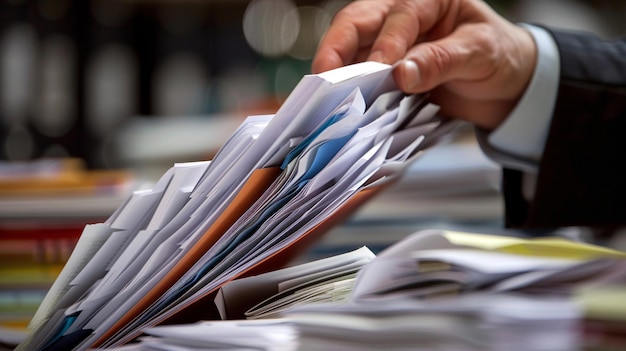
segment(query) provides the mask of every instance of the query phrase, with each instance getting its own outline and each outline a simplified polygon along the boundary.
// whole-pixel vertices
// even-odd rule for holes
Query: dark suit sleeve
[[[534,228],[549,228],[568,226],[612,227],[626,225],[626,40],[603,41],[591,35],[553,30],[546,28],[552,35],[560,52],[561,76],[553,117],[539,170],[533,201],[527,203],[521,195],[522,176],[518,171],[504,170],[504,187],[506,210],[506,221],[508,226]]]

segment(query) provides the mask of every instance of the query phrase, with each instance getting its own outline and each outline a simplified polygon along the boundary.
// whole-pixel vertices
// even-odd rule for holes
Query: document
[[[263,320],[261,321],[205,321],[183,326],[158,326],[145,331],[154,338],[142,338],[141,347],[153,347],[159,350],[180,350],[177,345],[183,345],[192,349],[239,350],[257,350],[290,351],[297,350],[298,342],[296,329],[286,320]]]
[[[564,296],[572,293],[573,287],[599,283],[618,282],[624,278],[624,274],[615,274],[614,270],[626,256],[623,252],[559,237],[523,238],[510,236],[440,230],[425,230],[415,234],[379,253],[378,257],[360,271],[352,293],[352,301],[403,298],[422,299],[464,294],[472,292],[503,293],[509,292],[528,293],[534,292],[552,296]]]
[[[316,304],[304,305],[289,312],[287,318],[298,332],[299,350],[429,350],[471,350],[554,351],[581,350],[581,337],[578,332],[580,312],[572,301],[552,299],[540,296],[485,295],[465,295],[450,299],[441,299],[424,302],[399,298],[382,302],[376,301],[358,304]]]
[[[214,317],[199,312],[196,307],[213,301],[219,289],[232,280],[259,272],[274,270],[286,263],[334,225],[345,219],[370,198],[396,180],[424,149],[446,136],[457,124],[437,117],[438,108],[428,103],[426,95],[406,96],[396,89],[391,74],[391,66],[372,62],[366,62],[315,75],[305,75],[275,115],[249,116],[210,161],[176,164],[150,189],[134,193],[103,225],[111,230],[109,237],[73,279],[62,303],[48,307],[55,319],[41,327],[45,332],[18,347],[22,350],[81,350],[122,345],[142,334],[144,330],[172,319],[193,314],[196,320]],[[303,299],[344,298],[357,267],[349,265],[331,273],[333,281],[315,281],[313,285],[293,283],[280,297],[257,307],[263,314],[270,314],[289,304],[288,293]]]
[[[230,282],[220,288],[215,299],[216,305],[220,313],[221,318],[226,320],[237,319],[244,319],[248,310],[252,309],[256,306],[266,305],[271,300],[275,300],[281,295],[289,295],[305,286],[310,286],[330,281],[338,277],[343,277],[351,275],[373,259],[375,256],[366,246],[354,251],[339,255],[250,277],[238,279]]]
[[[112,233],[111,228],[103,224],[96,224],[86,226],[73,252],[60,275],[57,277],[30,323],[29,330],[39,330],[43,324],[52,319],[53,315],[57,309],[62,307],[59,302],[71,288],[71,283],[75,278],[89,262],[91,258],[102,246],[107,240]],[[38,333],[31,333],[30,337],[34,336]]]

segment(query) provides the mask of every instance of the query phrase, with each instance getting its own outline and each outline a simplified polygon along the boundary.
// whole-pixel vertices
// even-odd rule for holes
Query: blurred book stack
[[[44,159],[30,162],[0,162],[0,327],[21,330],[26,326],[69,257],[83,229],[86,224],[101,221],[112,213],[126,197],[131,187],[131,178],[128,173],[120,171],[88,171],[79,159]]]

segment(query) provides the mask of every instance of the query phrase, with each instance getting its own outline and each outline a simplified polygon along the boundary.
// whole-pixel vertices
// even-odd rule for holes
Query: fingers
[[[353,2],[337,13],[324,37],[318,46],[318,50],[312,64],[313,74],[366,59],[391,64],[404,57],[407,52],[416,42],[419,36],[433,29],[437,37],[443,36],[453,29],[462,0],[363,0]]]
[[[372,47],[372,51],[368,59],[374,61],[386,63],[392,63],[403,57],[406,52],[413,44],[417,39],[419,24],[415,16],[415,7],[414,2],[403,2],[399,5],[394,6],[387,17],[381,30]]]
[[[391,64],[404,57],[408,50],[416,43],[418,36],[430,30],[434,25],[442,20],[449,12],[447,9],[452,1],[431,0],[413,1],[399,1],[391,8],[377,37],[372,47],[372,52],[367,59]]]
[[[321,41],[317,52],[312,63],[312,73],[318,73],[339,67],[350,63],[358,50],[359,40],[359,36],[356,27],[351,23],[342,23],[331,27],[330,26],[329,30]]]
[[[337,13],[330,26],[319,45],[318,50],[312,64],[312,73],[317,73],[349,64],[366,57],[365,52],[369,53],[369,49],[377,36],[391,7],[391,0],[384,0],[380,1],[357,1],[350,4]]]
[[[399,88],[407,93],[421,93],[430,91],[437,100],[445,95],[447,101],[455,103],[446,104],[445,113],[453,117],[463,117],[485,128],[492,128],[498,124],[521,95],[533,73],[536,51],[531,35],[502,18],[482,0],[363,0],[353,2],[338,13],[321,43],[313,63],[313,69],[315,73],[364,60],[370,60],[393,64],[393,74]]]

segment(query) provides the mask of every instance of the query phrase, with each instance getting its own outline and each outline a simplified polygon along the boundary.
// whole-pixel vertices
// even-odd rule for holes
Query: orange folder
[[[202,236],[198,241],[164,278],[159,284],[146,295],[130,310],[107,331],[92,347],[97,346],[109,338],[139,315],[160,297],[184,275],[202,256],[235,222],[265,191],[277,177],[282,170],[278,167],[272,168],[260,169],[254,171],[241,189],[224,211],[215,222]]]
[[[100,338],[91,347],[99,346],[136,318],[162,295],[192,266],[263,193],[281,173],[279,167],[254,170],[251,176],[233,200],[212,226],[205,233],[202,237],[185,256],[150,293],[145,296]],[[323,235],[336,225],[351,216],[357,209],[390,183],[384,183],[379,186],[366,188],[358,192],[344,203],[338,210],[280,251],[269,256],[230,278],[229,281],[242,277],[266,272],[281,268],[309,247]],[[219,286],[201,296],[186,306],[177,308],[155,319],[152,324],[173,323],[187,322],[213,318],[218,315],[211,313],[199,315],[197,311],[211,312],[215,310],[212,297],[217,291]],[[124,336],[124,341],[128,342],[140,335],[138,334]]]

